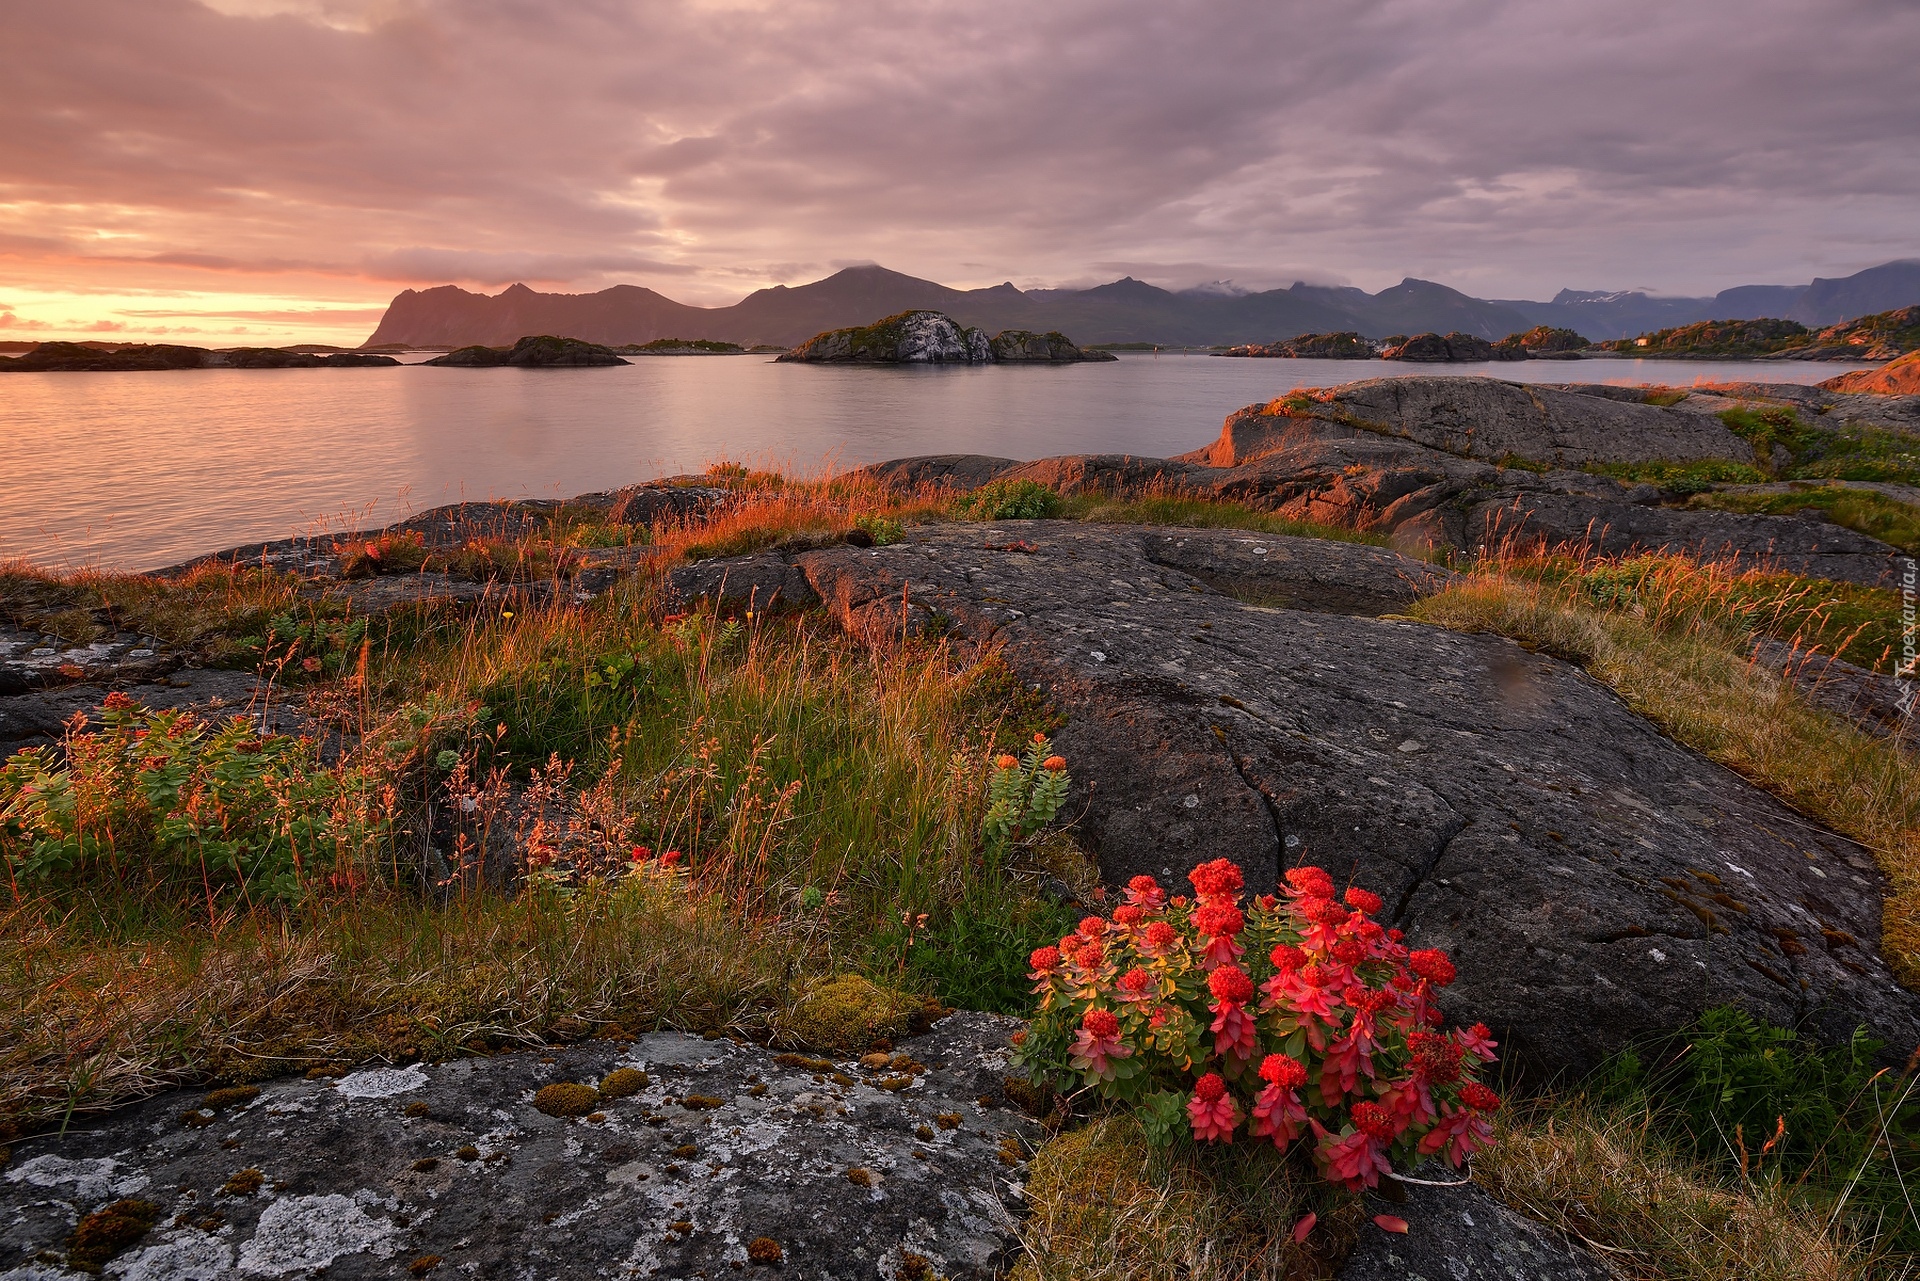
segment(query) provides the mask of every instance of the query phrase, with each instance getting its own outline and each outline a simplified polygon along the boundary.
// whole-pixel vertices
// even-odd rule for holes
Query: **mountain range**
[[[1410,278],[1372,295],[1358,288],[1307,285],[1252,293],[1210,287],[1171,292],[1128,277],[1089,289],[1019,289],[1010,283],[963,291],[875,266],[852,267],[805,286],[759,289],[731,307],[705,308],[681,304],[651,289],[626,284],[589,294],[549,294],[516,284],[493,296],[449,286],[405,291],[395,297],[366,346],[509,345],[524,335],[549,334],[611,345],[639,344],[669,337],[791,347],[824,330],[861,325],[905,310],[941,310],[966,327],[1064,332],[1081,345],[1142,342],[1199,346],[1270,342],[1308,332],[1356,331],[1368,337],[1459,331],[1493,340],[1543,324],[1572,328],[1593,339],[1620,338],[1698,321],[1781,317],[1816,327],[1920,302],[1920,258],[1887,263],[1849,276],[1792,286],[1748,285],[1699,298],[1563,290],[1550,301],[1480,300],[1443,285]]]

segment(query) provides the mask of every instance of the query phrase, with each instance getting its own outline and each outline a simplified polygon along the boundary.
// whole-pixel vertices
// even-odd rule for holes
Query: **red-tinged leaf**
[[[1386,1232],[1405,1235],[1409,1232],[1409,1225],[1405,1220],[1396,1216],[1383,1214],[1374,1216],[1373,1223],[1382,1230]]]
[[[1313,1212],[1308,1212],[1297,1221],[1291,1230],[1291,1238],[1295,1244],[1303,1244],[1317,1222],[1317,1214]]]

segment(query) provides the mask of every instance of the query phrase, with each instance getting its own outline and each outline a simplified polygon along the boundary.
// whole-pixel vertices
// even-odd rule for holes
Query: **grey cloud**
[[[271,4],[221,0],[222,13],[186,0],[68,0],[18,8],[0,58],[15,117],[0,137],[0,199],[30,212],[0,215],[0,252],[102,256],[86,239],[98,227],[143,238],[108,242],[115,258],[224,271],[306,271],[421,283],[673,281],[689,301],[720,301],[811,264],[863,258],[957,283],[1083,279],[1116,263],[1165,284],[1342,279],[1376,287],[1412,273],[1503,296],[1652,280],[1678,291],[1845,272],[1920,247],[1919,7],[1880,0],[1625,1],[1600,7],[1504,0],[1357,0],[1353,3],[1060,0],[1045,6],[802,1],[756,9],[586,0],[556,7],[492,0]]]

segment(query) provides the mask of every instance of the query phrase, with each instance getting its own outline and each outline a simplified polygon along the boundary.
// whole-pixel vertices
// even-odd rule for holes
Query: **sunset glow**
[[[1913,252],[1920,147],[1910,75],[1920,50],[1920,10],[1901,4],[1616,5],[1598,9],[1498,0],[1310,6],[1061,5],[946,9],[910,4],[529,5],[399,0],[75,0],[11,7],[0,57],[9,121],[0,135],[0,341],[90,336],[358,343],[398,289],[444,283],[587,291],[627,281],[705,306],[868,260],[955,286],[1096,284],[1126,274],[1173,288],[1222,279],[1260,289],[1304,279],[1376,289],[1412,274],[1486,297],[1548,297],[1563,287],[1707,293],[1738,283],[1840,275]]]

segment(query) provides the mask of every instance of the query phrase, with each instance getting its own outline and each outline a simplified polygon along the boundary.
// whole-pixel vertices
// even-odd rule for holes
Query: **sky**
[[[1173,289],[1219,281],[1265,289],[1303,280],[1379,289],[1414,275],[1485,297],[1549,297],[1562,287],[1686,294],[1839,275],[1920,251],[1920,5],[1910,0],[1250,0],[972,0],[683,0],[0,0],[0,341],[87,337],[215,345],[362,341],[396,291],[448,283],[494,292],[512,282],[576,293],[632,282],[705,306],[869,261],[952,285],[1086,286],[1128,275]]]

